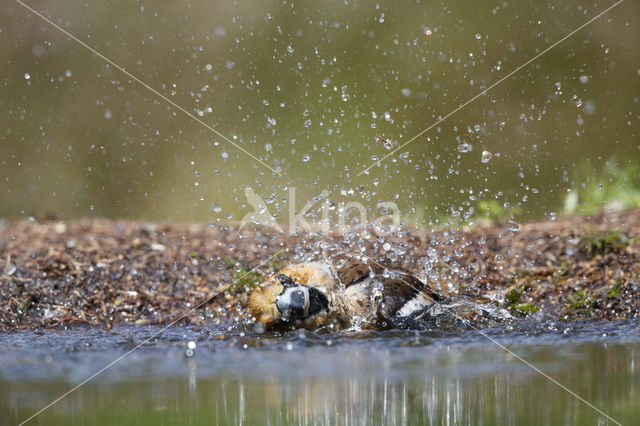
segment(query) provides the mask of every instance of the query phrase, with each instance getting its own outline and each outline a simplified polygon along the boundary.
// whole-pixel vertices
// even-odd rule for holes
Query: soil
[[[418,275],[444,294],[462,293],[484,295],[521,316],[544,315],[561,320],[638,318],[640,314],[639,282],[640,270],[640,210],[603,213],[590,217],[575,216],[544,222],[520,225],[509,223],[455,230],[423,230],[407,228],[385,237],[374,235],[292,235],[267,229],[238,230],[234,224],[178,224],[99,220],[48,221],[24,220],[0,221],[0,329],[6,331],[27,328],[52,328],[84,324],[110,326],[116,323],[143,324],[167,324],[174,320],[205,325],[232,323],[246,317],[246,296],[252,285],[286,264],[346,252],[357,253],[392,262]],[[210,297],[231,282],[232,287],[214,297]]]

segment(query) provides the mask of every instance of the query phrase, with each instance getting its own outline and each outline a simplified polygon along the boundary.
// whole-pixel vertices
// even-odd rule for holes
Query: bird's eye
[[[328,309],[329,302],[326,296],[320,291],[315,288],[309,288],[309,314],[314,315]]]

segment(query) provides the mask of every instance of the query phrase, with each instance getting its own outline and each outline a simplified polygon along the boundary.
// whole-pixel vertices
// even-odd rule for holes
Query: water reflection
[[[331,346],[321,339],[305,343],[293,336],[264,341],[261,348],[241,349],[237,342],[211,340],[202,334],[192,357],[185,356],[186,343],[194,338],[194,331],[178,330],[161,341],[137,354],[85,386],[43,414],[38,421],[48,424],[123,423],[150,424],[546,424],[611,424],[601,415],[484,338],[476,335],[440,336],[417,335],[412,345],[410,335],[348,336],[333,336]],[[502,343],[623,424],[632,424],[639,405],[637,389],[640,378],[636,367],[640,348],[638,325],[629,323],[565,332],[561,330],[537,335],[514,333],[495,335]],[[2,336],[0,376],[0,417],[12,424],[24,419],[61,394],[76,381],[61,365],[77,360],[70,351],[58,350],[57,360],[37,376],[25,371],[36,365],[43,349],[34,341],[34,354],[20,353],[20,344],[4,345],[7,336]],[[81,350],[78,368],[92,370],[102,365],[104,349]],[[115,345],[108,355],[115,357],[120,351]],[[22,379],[11,373],[22,369]]]

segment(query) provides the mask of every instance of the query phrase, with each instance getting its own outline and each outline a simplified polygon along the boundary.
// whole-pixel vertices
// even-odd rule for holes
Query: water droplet
[[[32,46],[32,54],[36,57],[40,57],[44,54],[45,50],[45,47],[41,44],[37,43]]]
[[[484,150],[481,155],[481,162],[483,163],[487,163],[491,160],[492,156],[492,153],[488,151]]]
[[[475,39],[479,39],[478,40],[482,38],[480,37],[482,37],[480,33],[476,33],[478,34],[475,34]]]
[[[512,220],[510,220],[506,222],[506,228],[514,232],[519,231],[520,227],[520,225],[516,222]]]
[[[188,348],[192,350],[196,348],[196,342],[194,341],[189,341],[187,345]]]
[[[10,276],[14,274],[16,272],[17,268],[15,265],[11,264],[10,264],[5,274],[6,276]]]
[[[111,111],[107,109],[104,114],[104,117],[107,119],[111,119],[112,117],[112,113]]]
[[[228,154],[226,151],[223,151],[221,154],[221,156],[223,159],[227,159],[229,155]]]
[[[403,88],[401,91],[402,95],[406,97],[409,97],[411,94],[411,90],[408,88]]]
[[[386,251],[389,251],[391,249],[391,245],[387,242],[386,241],[383,245],[383,249]]]
[[[501,254],[496,254],[494,258],[494,261],[497,263],[504,261],[504,256]]]
[[[24,76],[25,79],[28,80],[30,79],[30,75],[29,73],[25,73]]]
[[[376,135],[376,140],[382,143],[384,147],[388,150],[390,150],[394,147],[395,143],[391,140],[390,139],[386,139],[379,135]]]
[[[590,78],[586,75],[582,75],[579,77],[579,81],[583,84],[584,84],[588,83],[589,79]]]
[[[268,143],[266,144],[265,145],[265,151],[269,152],[272,151],[272,145]]]
[[[466,153],[472,151],[473,148],[471,144],[465,142],[458,145],[458,151],[461,153]]]
[[[220,213],[222,209],[221,208],[220,204],[219,204],[216,202],[214,202],[211,206],[211,210],[215,213]]]
[[[561,84],[559,81],[555,83],[556,89],[555,94],[562,94],[561,88],[562,88]]]
[[[310,159],[310,155],[308,154],[304,154],[302,157],[302,161],[304,162],[308,162]]]
[[[584,106],[583,108],[586,114],[591,115],[595,113],[595,102],[592,100],[587,100],[586,102],[585,100]]]

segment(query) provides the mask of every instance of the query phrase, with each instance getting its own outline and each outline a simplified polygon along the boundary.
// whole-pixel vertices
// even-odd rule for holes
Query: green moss
[[[534,303],[530,302],[524,302],[520,303],[523,295],[530,287],[529,283],[521,286],[517,286],[507,293],[505,295],[505,304],[507,308],[519,314],[525,315],[529,315],[538,312],[541,308]]]
[[[518,288],[514,288],[505,295],[505,301],[508,307],[512,306],[518,303],[521,297],[522,293],[522,289]]]
[[[567,307],[571,309],[581,309],[587,307],[592,301],[591,296],[587,292],[577,289],[574,294],[573,294],[568,297],[568,302]]]
[[[234,269],[234,272],[232,276],[233,284],[227,291],[231,294],[236,295],[249,292],[268,276],[256,269],[252,270],[237,260],[227,256],[223,259],[226,264]],[[269,271],[276,271],[283,268],[285,266],[284,257],[284,251],[280,250],[279,252],[272,256],[271,260],[265,265],[265,269]]]
[[[538,312],[541,308],[537,305],[533,303],[529,302],[530,303],[522,303],[514,305],[513,308],[523,314],[527,315],[532,314]]]
[[[579,289],[577,289],[573,294],[569,295],[565,304],[565,313],[570,316],[588,316],[593,312],[594,302],[592,297],[589,293]]]
[[[625,284],[625,280],[618,280],[609,290],[607,293],[607,298],[613,299],[619,296]]]
[[[252,270],[248,268],[243,264],[236,260],[230,257],[225,257],[224,262],[235,270],[232,276],[233,284],[227,291],[229,293],[235,295],[242,293],[248,292],[260,283],[265,277],[259,272],[256,269]]]

